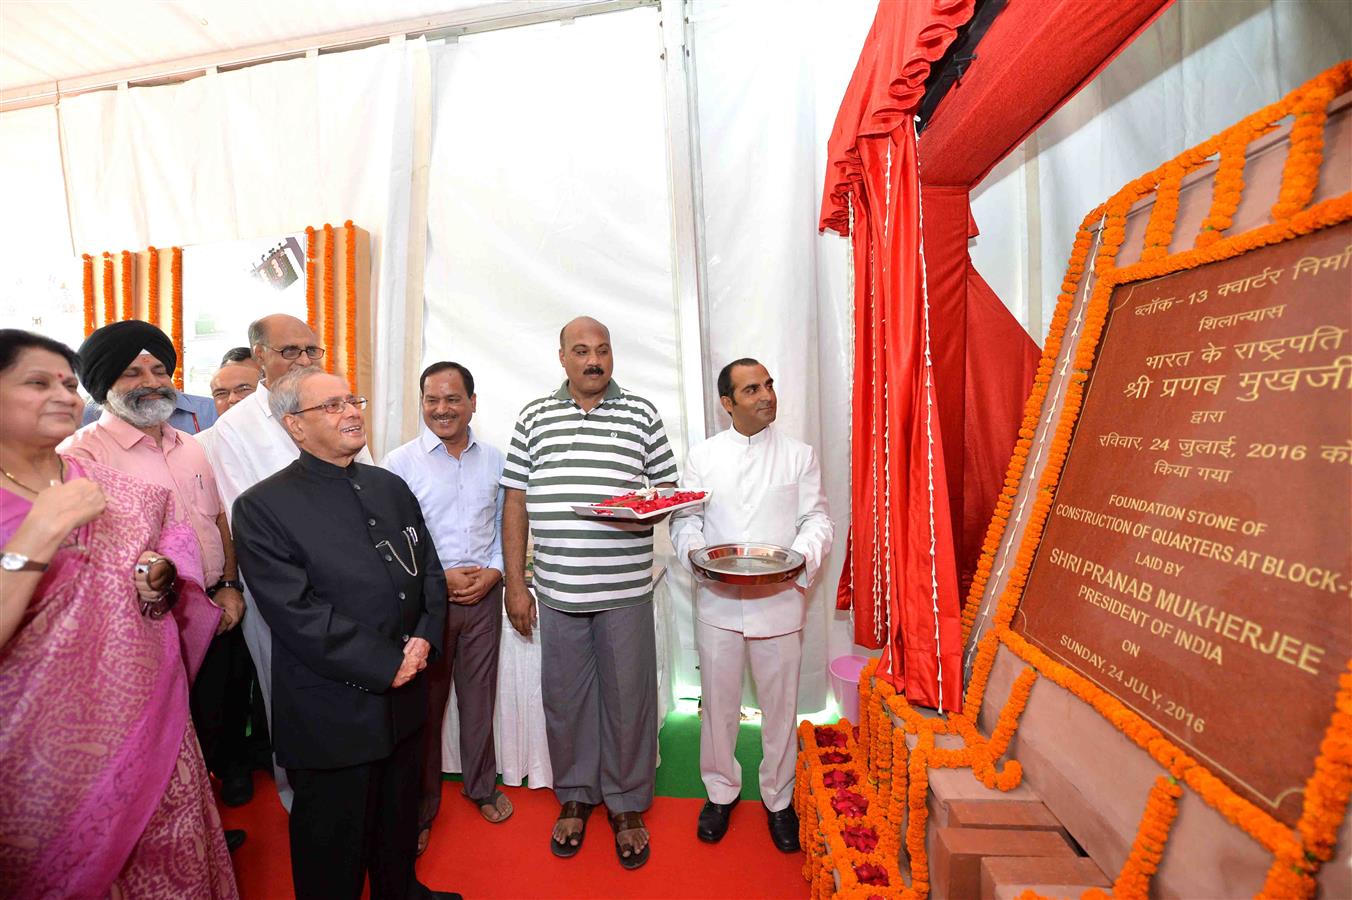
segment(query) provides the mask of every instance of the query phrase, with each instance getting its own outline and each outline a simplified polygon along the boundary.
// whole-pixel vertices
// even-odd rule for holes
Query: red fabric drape
[[[886,650],[879,670],[915,704],[960,709],[960,609],[1015,439],[1039,354],[1036,346],[972,267],[966,241],[975,234],[968,192],[991,168],[1109,62],[1172,1],[1158,0],[1103,4],[1100,0],[1010,0],[979,46],[978,59],[940,105],[917,148],[912,122],[933,62],[942,56],[973,12],[973,0],[882,0],[830,137],[820,227],[852,236],[855,277],[855,363],[851,524],[837,606],[855,610],[855,641]]]
[[[1007,155],[1100,72],[1174,1],[1162,0],[1009,0],[977,47],[975,60],[938,106],[923,134],[922,179],[926,184],[974,187]]]
[[[961,703],[960,619],[946,433],[961,435],[962,379],[942,389],[958,398],[957,416],[941,396],[934,371],[954,364],[953,342],[932,340],[939,330],[961,325],[962,307],[927,308],[922,299],[921,198],[912,118],[933,60],[940,58],[972,11],[972,0],[935,0],[931,2],[881,3],[858,67],[841,108],[829,146],[825,226],[849,231],[849,204],[853,199],[856,288],[853,504],[848,561],[839,596],[842,603],[855,606],[856,641],[886,650],[879,671],[915,702],[955,711]],[[952,476],[961,481],[961,463]]]

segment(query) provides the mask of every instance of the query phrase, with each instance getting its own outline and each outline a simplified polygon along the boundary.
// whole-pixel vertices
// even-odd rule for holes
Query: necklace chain
[[[0,469],[1,473],[12,482],[30,493],[37,494],[41,492],[18,480],[12,473],[4,469]],[[64,483],[65,477],[65,462],[58,457],[58,461],[60,474],[60,481]]]

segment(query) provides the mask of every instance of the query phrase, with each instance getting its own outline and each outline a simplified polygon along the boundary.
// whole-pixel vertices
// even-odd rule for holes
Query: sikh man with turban
[[[249,770],[243,756],[248,697],[228,697],[230,660],[241,651],[239,625],[245,609],[230,532],[210,464],[200,445],[168,423],[178,396],[172,377],[179,361],[171,341],[160,329],[142,321],[115,322],[94,331],[79,348],[82,383],[103,411],[97,421],[80,429],[59,447],[60,452],[100,463],[164,488],[173,495],[178,513],[195,529],[204,571],[197,573],[211,601],[223,610],[217,632],[190,693],[192,716],[208,766],[228,787],[226,793],[239,791],[239,781],[249,782]],[[243,841],[243,833],[226,834],[231,849]]]

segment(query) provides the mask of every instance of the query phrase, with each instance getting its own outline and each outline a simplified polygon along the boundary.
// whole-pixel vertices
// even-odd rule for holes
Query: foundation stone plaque
[[[1014,627],[1035,645],[1098,684],[1148,720],[1244,796],[1287,824],[1294,824],[1352,644],[1352,229],[1352,221],[1204,266],[1116,288],[1083,408]]]

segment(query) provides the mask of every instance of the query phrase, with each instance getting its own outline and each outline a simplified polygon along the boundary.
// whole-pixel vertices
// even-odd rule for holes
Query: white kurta
[[[670,533],[679,561],[690,570],[689,552],[705,546],[731,542],[770,543],[795,549],[806,558],[806,569],[795,582],[753,587],[740,587],[695,579],[695,633],[700,663],[703,711],[701,730],[701,775],[710,801],[726,805],[741,795],[742,772],[735,756],[744,670],[749,664],[762,714],[762,758],[759,774],[760,795],[767,809],[778,812],[791,804],[796,759],[794,733],[806,590],[830,550],[833,534],[815,453],[809,446],[779,433],[771,425],[749,438],[730,428],[692,449],[687,459],[685,488],[713,492],[705,507],[673,516]]]
[[[268,390],[261,382],[255,392],[229,409],[208,429],[194,436],[205,451],[212,467],[228,520],[233,522],[233,504],[239,495],[260,481],[276,473],[299,457],[300,451],[280,422],[274,418],[268,404]],[[241,625],[246,643],[254,663],[268,718],[271,724],[271,633],[248,587],[248,572],[240,572],[245,585],[246,614]],[[283,769],[274,764],[274,775],[283,804],[289,811],[292,794]],[[356,460],[369,464],[373,463],[368,450],[363,449]]]
[[[702,507],[674,514],[669,531],[679,562],[690,571],[689,551],[728,542],[757,542],[789,547],[804,555],[807,567],[795,582],[757,587],[740,587],[696,579],[695,610],[699,621],[752,638],[777,636],[801,630],[805,620],[805,593],[832,546],[833,530],[815,451],[810,446],[780,433],[773,424],[749,438],[730,428],[694,447],[688,454],[682,488],[713,491],[710,501]]]

